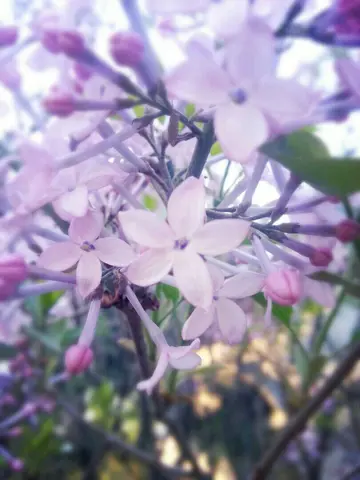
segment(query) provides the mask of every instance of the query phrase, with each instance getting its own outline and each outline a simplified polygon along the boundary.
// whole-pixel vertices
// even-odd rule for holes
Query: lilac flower
[[[38,262],[39,265],[56,271],[62,271],[70,269],[77,264],[76,272],[77,286],[80,294],[84,297],[88,296],[100,284],[102,271],[101,266],[101,262],[120,267],[128,266],[135,256],[130,246],[120,239],[112,237],[98,238],[103,226],[102,215],[97,212],[89,211],[84,217],[74,218],[70,224],[69,231],[70,241],[56,243],[47,248],[40,256]]]
[[[244,27],[241,33],[225,47],[225,58],[226,70],[222,69],[215,61],[208,50],[198,43],[193,42],[188,49],[188,59],[164,79],[169,93],[179,98],[205,107],[214,106],[214,121],[216,134],[225,154],[231,159],[240,162],[246,162],[254,151],[270,137],[272,127],[282,127],[287,123],[304,117],[310,113],[314,106],[315,98],[313,93],[293,80],[276,78],[274,70],[276,61],[274,37],[270,29],[262,21],[251,19]]]
[[[128,239],[148,248],[142,255],[131,264],[127,270],[127,276],[132,283],[142,286],[151,285],[161,280],[172,269],[177,284],[186,299],[194,305],[206,308],[212,304],[213,288],[209,272],[201,255],[219,255],[228,252],[240,244],[248,234],[249,222],[235,219],[215,220],[204,224],[205,212],[205,190],[201,180],[190,177],[174,190],[169,199],[167,209],[167,222],[161,219],[151,212],[136,210],[120,213],[120,219],[123,230]]]
[[[209,309],[205,310],[200,307],[196,308],[185,323],[182,330],[182,336],[184,340],[189,340],[201,336],[213,323],[217,325],[223,337],[228,343],[233,344],[241,341],[245,333],[247,325],[246,319],[246,315],[240,306],[233,299],[242,299],[253,295],[259,292],[263,287],[265,279],[261,273],[253,272],[246,269],[242,272],[232,277],[225,280],[224,276],[221,270],[211,265],[211,271],[214,289],[213,301]]]

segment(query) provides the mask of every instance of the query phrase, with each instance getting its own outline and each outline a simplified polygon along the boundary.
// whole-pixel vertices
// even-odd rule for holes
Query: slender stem
[[[323,403],[341,383],[351,371],[355,365],[360,359],[360,342],[353,347],[320,389],[298,413],[290,422],[258,464],[250,480],[263,480],[268,477],[274,464],[285,450],[288,445],[304,428],[308,420],[316,413]]]
[[[188,169],[186,177],[194,176],[198,178],[200,177],[207,160],[209,154],[214,141],[214,132],[213,123],[209,122],[205,126],[201,136],[198,140]]]

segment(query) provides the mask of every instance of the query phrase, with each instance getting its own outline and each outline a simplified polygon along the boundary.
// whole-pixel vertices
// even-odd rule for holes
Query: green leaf
[[[358,298],[360,298],[360,284],[352,282],[338,275],[325,271],[316,272],[310,276],[313,279],[319,281],[326,282],[332,285],[341,286],[344,288],[346,294],[348,294]]]
[[[153,196],[149,194],[145,194],[143,197],[143,203],[145,207],[146,208],[151,211],[156,211],[157,207],[158,207],[158,203],[157,199]]]
[[[180,293],[178,288],[165,284],[161,284],[161,290],[167,300],[170,300],[173,304],[177,303],[180,297]]]
[[[53,291],[42,295],[38,297],[41,307],[42,312],[44,316],[48,314],[52,307],[54,306],[64,293],[64,291]]]
[[[273,304],[272,311],[273,316],[275,316],[287,327],[289,327],[292,314],[292,307],[288,306],[282,306],[277,304]],[[265,308],[266,308],[267,302],[263,294],[259,293],[252,297],[256,302]]]
[[[273,141],[266,144],[262,147],[262,152],[279,162],[301,178],[304,181],[312,185],[324,193],[343,197],[360,190],[360,159],[340,158],[331,158],[324,143],[317,137],[308,131],[302,130],[289,135],[280,137]]]
[[[185,110],[185,114],[187,118],[191,117],[195,114],[196,110],[195,105],[191,103],[190,103],[186,105]]]
[[[211,148],[210,152],[212,156],[218,155],[218,154],[222,153],[222,149],[218,141],[216,142],[215,142]]]

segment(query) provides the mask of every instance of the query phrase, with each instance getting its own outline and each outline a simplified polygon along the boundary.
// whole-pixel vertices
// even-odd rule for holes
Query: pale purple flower
[[[134,259],[134,254],[130,246],[120,239],[113,237],[98,238],[103,226],[103,222],[102,215],[97,212],[89,211],[84,217],[74,218],[70,224],[69,231],[69,241],[56,243],[47,248],[39,257],[38,264],[51,270],[60,271],[65,271],[77,265],[76,270],[76,274],[77,286],[80,294],[85,297],[94,291],[100,283],[102,272],[102,262],[106,263],[113,266],[122,267],[127,266]]]
[[[265,279],[263,274],[251,271],[246,269],[234,276],[225,280],[225,278],[221,270],[211,265],[211,274],[213,282],[214,290],[213,300],[211,306],[206,310],[200,307],[196,308],[185,323],[182,330],[182,336],[184,340],[190,340],[200,336],[211,326],[216,324],[221,333],[224,340],[231,344],[237,343],[241,341],[246,331],[247,326],[246,315],[242,308],[233,299],[243,299],[259,292],[263,287]]]
[[[214,115],[215,132],[224,152],[230,159],[241,162],[246,162],[254,151],[269,138],[272,128],[279,129],[290,122],[309,115],[315,104],[315,97],[313,93],[293,80],[277,78],[275,74],[276,57],[274,36],[268,26],[257,19],[250,19],[239,35],[225,46],[225,70],[218,65],[208,50],[198,43],[192,42],[188,50],[188,59],[184,62],[164,79],[169,93],[177,97],[204,107],[215,106]]]
[[[146,6],[149,12],[162,15],[182,13],[185,14],[192,14],[199,11],[204,10],[208,7],[212,0],[169,0],[165,1],[159,0],[146,0]]]
[[[132,283],[142,286],[146,286],[159,282],[172,269],[177,286],[188,301],[194,305],[206,308],[212,303],[213,289],[210,275],[207,267],[201,255],[220,255],[228,252],[240,244],[248,233],[249,223],[243,220],[233,219],[215,220],[204,224],[205,214],[205,189],[202,181],[191,176],[175,189],[169,199],[167,207],[167,222],[161,219],[153,213],[142,210],[133,210],[119,214],[120,221],[124,232],[127,238],[148,249],[130,265],[127,271],[127,276]]]

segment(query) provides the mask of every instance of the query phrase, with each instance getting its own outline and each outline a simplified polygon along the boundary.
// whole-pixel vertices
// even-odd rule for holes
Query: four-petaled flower
[[[293,80],[276,78],[275,74],[276,58],[274,37],[269,27],[259,19],[251,18],[244,26],[240,34],[226,45],[224,52],[224,62],[226,69],[217,64],[211,52],[198,42],[191,42],[188,49],[188,58],[164,79],[169,94],[204,107],[215,106],[214,115],[215,132],[225,154],[234,161],[243,162],[248,161],[252,153],[268,139],[273,128],[280,130],[288,123],[305,117],[311,113],[317,99],[313,92]]]
[[[223,337],[228,343],[233,344],[241,341],[245,333],[247,326],[246,315],[242,309],[232,299],[242,299],[253,295],[262,290],[265,279],[264,274],[251,271],[247,269],[232,277],[225,280],[224,276],[221,270],[211,265],[210,268],[214,289],[214,293],[212,305],[209,309],[205,310],[200,307],[196,308],[185,323],[182,330],[182,336],[184,340],[189,340],[201,336],[209,327],[215,323],[219,329]]]
[[[128,239],[149,248],[130,265],[126,273],[129,280],[136,285],[146,286],[159,282],[172,269],[178,287],[184,296],[191,304],[205,308],[211,305],[213,294],[213,289],[210,275],[206,264],[201,255],[218,255],[226,253],[235,248],[243,241],[249,231],[249,222],[237,219],[215,220],[204,224],[205,214],[205,190],[202,180],[190,177],[173,191],[169,199],[167,209],[167,222],[159,218],[153,213],[142,210],[136,210],[120,213],[120,221],[124,232]]]
[[[56,243],[47,248],[41,255],[38,261],[39,265],[53,270],[60,271],[68,270],[77,264],[76,273],[76,279],[79,292],[83,297],[87,296],[97,288],[101,280],[102,271],[101,262],[114,266],[121,267],[127,266],[134,258],[134,254],[130,246],[122,240],[112,237],[98,238],[103,226],[103,222],[102,215],[97,212],[89,211],[84,217],[72,219],[69,229],[69,241]]]

